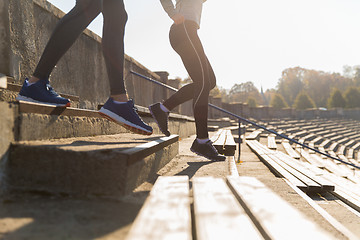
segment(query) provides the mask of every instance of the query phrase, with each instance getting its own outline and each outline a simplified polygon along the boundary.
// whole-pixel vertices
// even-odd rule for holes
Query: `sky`
[[[208,0],[204,4],[199,35],[208,58],[211,63],[217,77],[217,86],[229,89],[235,84],[252,81],[258,89],[275,89],[284,69],[297,66],[320,71],[342,73],[345,65],[351,66],[360,65],[360,33],[359,29],[360,17],[359,11],[360,5],[360,0],[250,0]],[[172,21],[163,10],[159,0],[124,0],[125,6],[129,16],[126,28],[125,39],[125,53],[133,58],[152,71],[168,71],[171,78],[179,77],[183,79],[188,76],[179,56],[174,52],[169,43],[168,34]],[[48,0],[66,13],[75,5],[75,0]],[[90,24],[89,29],[101,36],[102,30],[102,17],[101,15]]]

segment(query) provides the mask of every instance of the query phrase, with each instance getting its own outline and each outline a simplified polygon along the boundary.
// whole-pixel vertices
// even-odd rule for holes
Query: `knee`
[[[216,77],[214,76],[210,76],[209,84],[210,82],[209,87],[210,91],[211,90],[216,87]]]
[[[101,12],[102,8],[102,1],[96,0],[77,0],[75,5],[74,10],[80,12],[87,13],[87,15],[99,14]]]
[[[104,19],[111,19],[111,21],[113,21],[117,22],[117,24],[125,25],[128,19],[128,17],[123,1],[119,0],[105,0],[103,4],[103,11]]]

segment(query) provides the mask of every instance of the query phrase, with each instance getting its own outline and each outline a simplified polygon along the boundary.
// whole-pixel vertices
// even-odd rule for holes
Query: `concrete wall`
[[[65,14],[45,0],[0,0],[0,73],[14,77],[17,83],[22,84],[24,78],[31,75],[54,28],[58,21]],[[57,92],[80,96],[80,108],[97,109],[97,105],[105,102],[109,94],[109,84],[107,78],[107,74],[101,48],[101,38],[89,30],[85,30],[71,48],[61,59],[54,70],[51,76],[51,83]],[[152,72],[130,57],[125,55],[125,83],[129,96],[134,99],[137,105],[147,106],[155,100],[159,100],[165,99],[167,95],[159,95],[159,92],[164,92],[163,88],[140,78],[129,73],[132,70],[157,80],[167,81],[156,74]]]
[[[17,131],[15,128],[15,123],[17,116],[16,111],[17,113],[17,107],[15,104],[11,104],[6,102],[0,102],[0,191],[2,191],[6,180],[3,166],[7,163],[9,154],[10,144],[15,140],[15,136]]]

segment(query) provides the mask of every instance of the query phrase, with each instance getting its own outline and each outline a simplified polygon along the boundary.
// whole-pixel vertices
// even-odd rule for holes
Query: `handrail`
[[[301,146],[308,149],[325,156],[334,160],[351,166],[357,169],[360,169],[360,166],[347,162],[338,158],[332,156],[326,153],[320,151],[305,144],[299,142],[294,139],[288,137],[273,130],[269,129],[245,118],[233,113],[226,110],[210,103],[209,102],[209,106],[220,111],[236,118],[240,121],[243,121],[257,127],[276,135],[293,143]],[[130,74],[131,73],[147,80],[164,87],[176,92],[179,90],[175,88],[150,78],[146,76],[130,70]],[[239,146],[240,144],[240,135],[239,133]],[[240,148],[239,150],[239,155],[240,153]]]

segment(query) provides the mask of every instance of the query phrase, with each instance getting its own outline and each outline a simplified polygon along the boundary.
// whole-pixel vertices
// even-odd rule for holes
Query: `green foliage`
[[[360,86],[360,66],[355,66],[354,69],[354,73],[355,71],[354,76],[354,80],[355,86]]]
[[[305,109],[315,108],[315,104],[314,102],[309,96],[306,92],[302,91],[297,96],[294,103],[293,107],[296,109],[304,110]]]
[[[346,106],[346,102],[339,89],[334,88],[328,100],[328,107],[331,108],[344,108]]]
[[[247,81],[249,82],[242,83],[240,84],[236,84],[230,89],[229,93],[229,97],[231,102],[241,102],[245,103],[249,97],[251,97],[255,99],[261,99],[261,96],[259,91],[255,86],[253,82]]]
[[[346,105],[347,108],[355,108],[360,107],[360,93],[358,89],[354,87],[349,87],[345,93],[345,97]]]
[[[251,97],[250,96],[247,100],[247,103],[249,107],[257,107],[257,103],[255,98]]]
[[[303,90],[304,86],[303,85],[303,80],[306,69],[300,68],[301,67],[297,67],[293,68],[289,68],[285,69],[282,73],[282,77],[279,80],[277,88],[278,88],[278,93],[280,93],[283,97],[286,102],[291,105],[294,101],[294,96],[296,96],[299,92]]]
[[[217,87],[219,86],[216,86],[211,90],[209,95],[212,97],[221,97],[221,93],[219,88]]]
[[[298,67],[285,69],[282,74],[282,76],[278,83],[278,92],[283,95],[288,104],[293,105],[296,97],[301,91],[305,91],[314,102],[316,106],[322,107],[326,106],[328,98],[330,97],[331,88],[337,88],[341,91],[345,91],[349,87],[354,85],[356,69],[355,67],[344,66],[344,76],[338,73],[331,73],[320,71],[306,69]]]
[[[360,97],[354,87],[359,88],[358,90],[360,93],[360,65],[357,66],[344,66],[343,73],[336,73],[326,72],[302,68],[300,67],[288,68],[283,71],[276,88],[259,92],[252,82],[245,82],[234,85],[230,90],[223,89],[213,90],[212,95],[216,96],[221,95],[222,100],[229,103],[234,102],[240,102],[245,103],[250,98],[256,99],[256,104],[261,105],[267,105],[270,98],[270,105],[280,109],[288,106],[292,106],[303,109],[315,107],[350,107],[348,108],[360,107]],[[299,99],[300,103],[295,103],[297,96],[304,92],[308,96],[302,99]],[[338,92],[331,91],[336,88]],[[349,92],[344,93],[347,89]],[[351,91],[348,89],[352,87]],[[275,94],[280,94],[280,96]]]
[[[273,94],[270,102],[270,106],[277,109],[287,108],[288,106],[284,99],[284,97],[280,94],[278,93],[274,93],[276,94]]]

